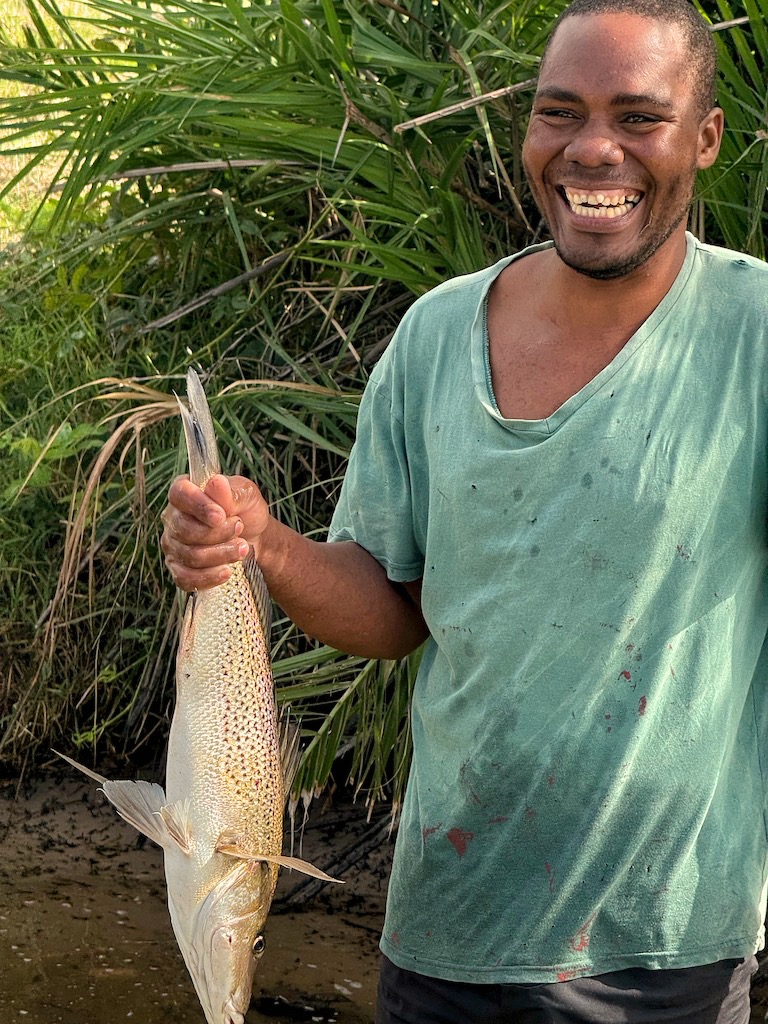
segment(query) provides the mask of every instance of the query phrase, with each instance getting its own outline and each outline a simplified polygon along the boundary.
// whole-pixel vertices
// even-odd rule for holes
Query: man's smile
[[[566,186],[558,186],[557,192],[576,216],[587,218],[614,219],[630,213],[643,198],[643,193],[633,189],[622,190],[618,189],[598,189],[588,190]]]

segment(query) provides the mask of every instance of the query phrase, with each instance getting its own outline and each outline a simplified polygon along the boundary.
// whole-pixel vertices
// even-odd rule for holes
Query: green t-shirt
[[[440,286],[414,303],[373,374],[361,407],[357,438],[330,537],[354,540],[377,557],[395,582],[423,577],[423,610],[430,632],[412,700],[413,763],[397,841],[382,948],[397,965],[429,975],[469,982],[549,982],[632,967],[675,968],[752,954],[761,944],[765,902],[768,697],[766,489],[768,266],[754,259],[699,243],[689,234],[685,262],[669,294],[606,368],[544,421],[510,421],[499,414],[491,390],[484,311],[488,288],[509,261]]]

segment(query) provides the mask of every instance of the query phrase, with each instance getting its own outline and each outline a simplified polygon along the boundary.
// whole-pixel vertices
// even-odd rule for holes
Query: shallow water
[[[166,907],[161,852],[119,819],[93,784],[42,781],[13,802],[7,794],[0,804],[0,1018],[1,1024],[101,1024],[122,1021],[153,1024],[204,1024],[204,1017],[174,939]],[[258,969],[247,1024],[291,1024],[298,1021],[341,1024],[371,1024],[378,963],[377,943],[382,917],[391,845],[386,841],[361,863],[345,872],[346,886],[328,886],[299,907],[286,902],[300,879],[283,871],[265,933],[268,947]],[[302,855],[326,868],[368,829],[362,807],[317,808],[305,831]]]

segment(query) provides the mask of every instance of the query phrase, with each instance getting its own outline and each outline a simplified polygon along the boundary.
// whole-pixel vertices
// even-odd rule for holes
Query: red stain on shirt
[[[574,952],[582,952],[588,949],[590,944],[590,931],[597,913],[593,913],[584,923],[575,934],[568,939],[568,944]]]
[[[619,677],[624,679],[628,681],[631,681],[631,673],[627,670],[625,670],[621,672]]]
[[[421,832],[423,841],[424,840],[425,842],[427,838],[432,835],[439,831],[442,826],[442,822],[437,825],[428,827],[423,827]]]
[[[468,843],[473,839],[475,834],[473,832],[464,830],[459,828],[453,828],[447,832],[447,838],[455,849],[459,857],[463,857],[467,850]]]
[[[587,966],[586,968],[565,970],[558,973],[556,977],[557,982],[566,982],[582,976],[592,968]]]
[[[550,863],[548,861],[544,866],[546,872],[549,880],[549,889],[550,893],[555,893],[555,882],[554,871]]]
[[[645,695],[640,698],[638,709],[638,715],[642,717],[645,713],[647,708],[647,698]]]

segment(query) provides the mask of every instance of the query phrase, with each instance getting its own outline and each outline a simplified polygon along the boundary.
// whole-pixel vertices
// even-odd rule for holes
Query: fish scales
[[[241,565],[234,565],[232,577],[218,589],[198,593],[186,612],[179,649],[177,702],[169,742],[167,796],[170,804],[188,794],[208,810],[196,843],[200,857],[209,858],[221,833],[228,829],[240,836],[248,849],[278,856],[282,847],[284,798],[279,738],[269,654],[249,582]],[[232,867],[225,857],[210,862],[210,873],[200,884],[204,888],[214,876],[222,877]],[[190,777],[195,780],[190,794]]]
[[[255,966],[265,947],[261,931],[266,921],[281,864],[329,881],[337,881],[301,859],[281,855],[285,803],[296,761],[294,739],[277,717],[269,645],[271,606],[263,576],[252,557],[234,564],[225,584],[189,596],[180,633],[176,671],[176,703],[169,736],[165,792],[159,785],[141,781],[111,781],[63,755],[64,759],[103,785],[103,791],[122,817],[163,847],[169,909],[173,930],[209,1024],[242,1024],[250,1001]],[[179,402],[188,450],[191,481],[202,488],[220,468],[214,430],[204,391],[193,370],[187,374],[189,409]]]

